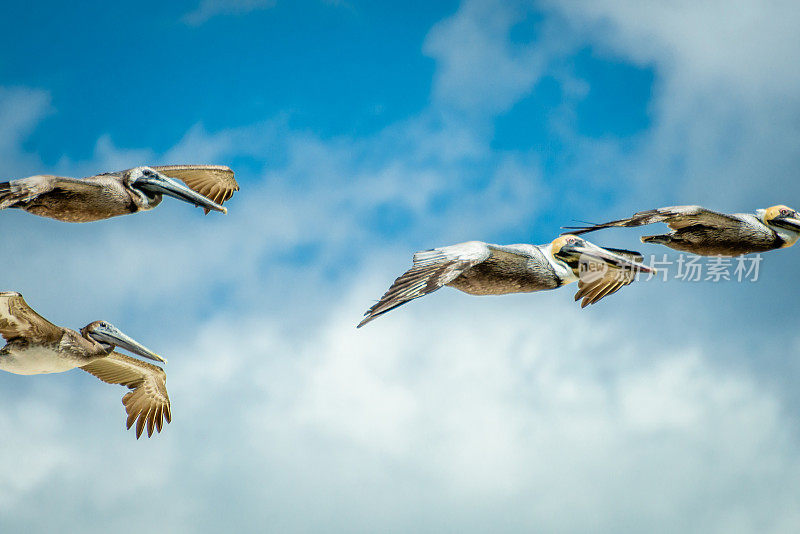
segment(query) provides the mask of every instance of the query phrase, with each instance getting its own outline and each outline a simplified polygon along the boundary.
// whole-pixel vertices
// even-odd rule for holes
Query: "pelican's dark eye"
[[[781,215],[787,216],[791,214],[791,211],[787,209],[781,209],[780,212]]]

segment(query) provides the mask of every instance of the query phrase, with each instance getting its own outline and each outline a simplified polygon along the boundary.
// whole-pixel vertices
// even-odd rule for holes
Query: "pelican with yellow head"
[[[358,328],[379,316],[412,300],[433,292],[446,285],[472,295],[500,295],[512,293],[526,293],[554,289],[577,281],[579,286],[574,300],[582,300],[582,307],[593,304],[633,282],[638,272],[651,273],[653,269],[642,263],[642,256],[636,252],[599,247],[576,235],[564,235],[547,244],[541,245],[522,244],[498,245],[475,241],[418,252],[414,255],[412,268],[398,278],[380,300],[368,310]]]
[[[759,209],[752,213],[726,214],[709,210],[699,206],[675,206],[640,212],[629,218],[590,226],[566,228],[573,236],[613,227],[635,227],[657,223],[665,223],[672,229],[670,233],[641,237],[643,243],[661,244],[680,251],[706,256],[737,256],[791,247],[800,237],[800,214],[794,209],[784,205],[778,205],[765,209]]]

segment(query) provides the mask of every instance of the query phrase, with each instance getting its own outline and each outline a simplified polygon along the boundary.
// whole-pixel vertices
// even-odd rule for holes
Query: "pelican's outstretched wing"
[[[32,309],[24,300],[21,294],[17,292],[0,292],[0,334],[8,341],[17,338],[25,338],[37,342],[50,342],[60,340],[63,334],[63,330],[45,319]]]
[[[588,270],[580,275],[578,283],[578,290],[574,297],[576,302],[582,299],[581,307],[584,308],[616,292],[623,287],[632,283],[635,279],[638,271],[634,269],[617,267],[603,262],[597,262],[597,268]],[[639,263],[643,262],[643,257],[639,252],[604,247],[605,249],[628,259]]]
[[[114,352],[106,357],[98,359],[81,368],[107,383],[124,385],[133,390],[123,397],[122,401],[126,409],[128,430],[136,421],[136,438],[140,437],[146,425],[148,437],[152,436],[153,430],[161,431],[165,420],[171,423],[171,408],[166,386],[166,375],[162,368],[119,353]]]
[[[466,270],[488,259],[493,252],[486,243],[475,241],[414,253],[412,268],[398,278],[376,304],[371,307],[365,314],[365,318],[358,324],[359,328],[379,316],[405,303],[435,291],[455,279]]]
[[[229,167],[220,165],[168,165],[166,166],[154,166],[153,169],[169,177],[180,179],[190,188],[220,205],[231,198],[234,192],[239,190],[239,186],[234,177],[234,173]],[[206,208],[206,214],[210,211]]]
[[[718,228],[727,228],[741,224],[741,220],[737,217],[709,210],[699,206],[674,206],[655,209],[636,213],[633,217],[590,226],[576,227],[563,227],[570,230],[566,233],[576,235],[612,227],[635,227],[662,222],[667,224],[671,229],[676,230],[695,225]]]

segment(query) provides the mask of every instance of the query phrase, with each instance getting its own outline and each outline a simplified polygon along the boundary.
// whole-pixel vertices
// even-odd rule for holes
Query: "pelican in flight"
[[[37,175],[0,183],[0,209],[13,208],[22,209],[30,213],[67,222],[90,222],[152,209],[161,203],[164,194],[205,209],[205,214],[211,210],[227,213],[227,209],[221,205],[239,189],[232,170],[226,166],[210,165],[171,165],[149,167],[143,166],[117,172],[105,173],[81,179],[48,175]]]
[[[737,256],[789,247],[795,244],[800,236],[800,213],[782,204],[765,209],[757,209],[754,214],[723,214],[697,206],[682,206],[668,207],[636,213],[633,217],[585,227],[567,227],[571,234],[576,235],[612,227],[635,227],[662,222],[667,224],[673,231],[667,234],[643,236],[641,242],[660,244],[677,250],[705,256]]]
[[[0,352],[0,370],[22,375],[29,375],[64,372],[79,367],[107,383],[124,385],[131,389],[122,399],[127,412],[127,426],[128,430],[136,422],[136,436],[138,440],[146,425],[149,438],[154,430],[161,431],[165,420],[171,422],[170,402],[166,388],[166,375],[162,368],[116,352],[114,347],[120,347],[140,356],[165,363],[165,359],[146,348],[105,321],[95,321],[83,328],[79,333],[73,330],[56,326],[37,314],[24,300],[21,294],[16,292],[0,292],[0,333],[7,342]]]
[[[379,316],[412,300],[433,292],[446,285],[472,295],[497,295],[555,289],[578,280],[578,289],[574,301],[582,300],[582,307],[593,304],[634,281],[637,272],[656,272],[642,263],[642,256],[637,252],[606,248],[602,248],[574,235],[564,235],[545,245],[516,244],[503,246],[474,241],[414,253],[412,268],[398,278],[380,300],[366,312],[359,328]]]

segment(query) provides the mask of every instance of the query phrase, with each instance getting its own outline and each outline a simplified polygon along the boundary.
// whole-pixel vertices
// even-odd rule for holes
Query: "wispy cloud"
[[[202,0],[196,9],[183,16],[183,22],[190,25],[197,26],[203,24],[213,17],[224,14],[243,14],[254,11],[268,9],[275,6],[277,0]]]
[[[547,66],[548,50],[544,47],[516,46],[509,41],[509,34],[519,15],[519,9],[508,4],[475,0],[465,1],[455,16],[438,23],[427,36],[423,51],[437,60],[438,67],[434,80],[434,96],[441,105],[456,107],[462,113],[487,113],[491,116],[506,110],[520,98],[530,91]]]
[[[46,91],[17,87],[0,87],[0,157],[3,161],[4,172],[9,176],[19,173],[31,172],[36,166],[40,165],[38,156],[25,150],[22,145],[27,138],[46,116],[53,111],[50,102],[50,96]]]
[[[552,10],[568,20],[573,34],[605,53],[641,64],[656,65],[658,74],[657,95],[652,104],[655,121],[641,150],[638,164],[626,170],[638,175],[629,177],[638,187],[673,203],[702,202],[745,207],[797,196],[800,190],[795,174],[800,160],[790,145],[799,132],[794,116],[800,108],[800,76],[793,64],[800,53],[800,37],[793,30],[800,22],[800,13],[787,3],[748,1],[731,11],[726,3],[714,0],[685,4],[659,2],[646,5],[635,2],[590,2],[576,1],[550,3]],[[764,189],[763,181],[768,175],[772,187]],[[726,185],[719,187],[723,176]]]
[[[181,19],[183,23],[192,26],[199,26],[205,23],[212,18],[222,15],[242,15],[256,11],[271,9],[277,4],[277,0],[201,0],[198,6],[192,11],[185,14]],[[327,5],[339,8],[354,9],[351,3],[346,0],[321,0],[321,2]]]

